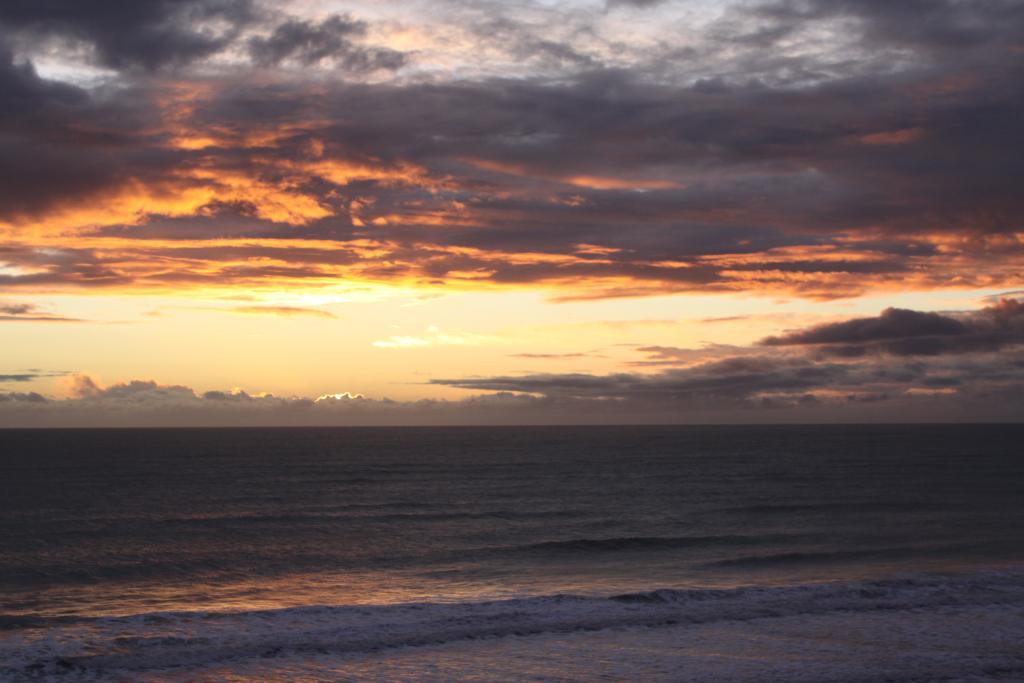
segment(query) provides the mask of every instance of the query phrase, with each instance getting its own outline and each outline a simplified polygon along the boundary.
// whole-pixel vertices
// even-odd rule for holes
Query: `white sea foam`
[[[662,661],[644,677],[676,676],[697,635],[719,633],[740,643],[755,633],[770,634],[774,628],[804,630],[805,648],[820,673],[827,670],[829,649],[849,640],[835,634],[892,632],[902,639],[887,649],[905,651],[894,669],[927,681],[937,667],[952,666],[947,658],[923,656],[921,651],[955,650],[964,643],[962,620],[981,626],[971,636],[989,639],[955,675],[1007,680],[1024,679],[1024,570],[954,575],[923,575],[882,581],[719,590],[663,590],[602,598],[553,596],[485,602],[372,606],[318,606],[277,610],[222,613],[163,613],[27,625],[0,632],[0,677],[4,680],[214,680],[241,672],[258,679],[319,678],[309,671],[333,671],[336,679],[439,680],[458,678],[450,663],[467,657],[483,668],[466,680],[503,680],[531,676],[540,680],[592,680],[599,672],[585,663],[564,663],[556,676],[555,652],[600,646],[650,649],[649,665]],[[544,651],[555,669],[514,672],[506,658],[528,658]],[[705,662],[707,677],[691,676],[687,680],[714,680],[716,668]],[[770,660],[777,669],[791,659],[777,653]],[[629,672],[618,672],[607,680],[621,680]],[[830,632],[832,641],[814,635]],[[491,669],[481,664],[490,657]]]

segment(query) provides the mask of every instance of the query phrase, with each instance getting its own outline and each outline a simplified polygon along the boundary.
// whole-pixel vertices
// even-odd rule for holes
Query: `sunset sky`
[[[1024,419],[1024,4],[1016,0],[406,0],[106,0],[4,0],[0,10],[0,426],[648,422],[984,421]]]

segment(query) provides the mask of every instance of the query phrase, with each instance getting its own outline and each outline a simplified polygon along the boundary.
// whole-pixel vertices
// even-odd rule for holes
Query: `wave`
[[[763,515],[801,513],[818,513],[845,512],[867,514],[878,513],[944,511],[965,507],[961,504],[918,501],[852,501],[846,502],[795,503],[789,504],[755,504],[732,507],[718,508],[714,512]]]
[[[759,555],[735,557],[705,563],[700,566],[705,569],[732,568],[756,569],[774,567],[782,565],[823,564],[856,560],[889,560],[909,558],[940,558],[982,556],[989,552],[1004,557],[1009,549],[1006,543],[994,542],[979,542],[977,543],[955,543],[935,545],[880,547],[851,550],[817,551],[798,551]]]
[[[752,545],[767,544],[805,539],[805,536],[785,535],[721,535],[661,537],[630,536],[602,538],[585,538],[547,541],[506,548],[502,550],[519,551],[564,552],[608,552],[695,548],[728,545]]]
[[[295,524],[307,528],[316,525],[346,525],[351,526],[400,522],[424,523],[460,520],[535,520],[576,518],[588,515],[587,511],[562,509],[518,510],[507,508],[455,510],[438,509],[433,505],[410,505],[383,504],[379,505],[345,505],[290,512],[262,512],[156,517],[95,517],[83,520],[50,519],[51,524],[60,524],[59,528],[45,530],[46,538],[60,539],[107,538],[115,534],[138,533],[150,535],[167,531],[191,532],[197,530],[217,530],[250,526],[287,526],[290,532]],[[38,528],[27,528],[24,523],[17,520],[8,526],[0,522],[8,539],[37,538],[41,535]]]
[[[977,607],[1024,608],[1024,569],[955,575],[924,574],[889,580],[727,589],[666,589],[601,597],[558,595],[483,602],[433,603],[375,606],[318,606],[271,610],[228,612],[162,612],[115,618],[34,620],[8,623],[11,629],[0,634],[0,679],[14,681],[57,675],[88,678],[113,675],[130,678],[154,671],[286,656],[368,654],[390,648],[440,645],[460,641],[635,628],[659,629],[663,627],[781,617],[884,611],[890,616],[905,611],[947,607]]]

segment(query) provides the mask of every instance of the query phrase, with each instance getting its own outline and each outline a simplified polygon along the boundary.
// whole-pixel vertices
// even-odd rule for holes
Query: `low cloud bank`
[[[1024,419],[1024,320],[1024,302],[1007,298],[975,312],[934,313],[890,308],[878,315],[791,331],[748,347],[713,345],[699,350],[647,345],[635,348],[644,358],[627,365],[644,371],[605,374],[553,373],[436,378],[427,384],[474,392],[461,400],[394,401],[345,391],[313,397],[284,397],[238,390],[198,392],[191,387],[136,380],[103,386],[85,374],[70,378],[68,398],[54,398],[27,391],[0,392],[0,427],[94,426],[224,426],[558,424],[918,421],[1019,421]],[[0,376],[0,381],[19,384],[46,374],[38,371]]]
[[[857,357],[872,354],[885,354],[897,356],[929,356],[999,350],[1006,347],[1024,344],[1024,303],[1014,299],[1004,299],[979,311],[956,315],[889,308],[876,317],[859,318],[815,327],[765,339],[761,343],[767,346],[810,346],[826,356]]]

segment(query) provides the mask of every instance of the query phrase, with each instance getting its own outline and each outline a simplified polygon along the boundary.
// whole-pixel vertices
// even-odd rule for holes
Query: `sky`
[[[352,0],[52,0],[0,2],[0,426],[871,422],[876,421],[1020,421],[1024,415],[1024,4],[1016,0]]]

